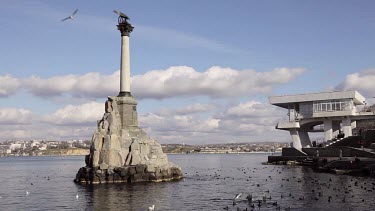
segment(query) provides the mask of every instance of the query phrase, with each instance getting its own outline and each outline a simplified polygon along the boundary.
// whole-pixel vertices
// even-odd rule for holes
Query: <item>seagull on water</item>
[[[156,210],[155,209],[155,205],[153,205],[147,209],[149,210],[150,211]]]
[[[78,11],[78,9],[77,9],[72,13],[73,14],[69,16],[61,20],[61,21],[65,21],[70,19],[73,20],[75,15]]]
[[[79,195],[77,193],[76,195],[76,199],[78,200],[79,199]]]
[[[27,196],[31,193],[29,191],[26,191],[26,196]]]
[[[238,193],[240,194],[237,194],[233,200],[236,200],[240,198],[242,194],[243,193]]]

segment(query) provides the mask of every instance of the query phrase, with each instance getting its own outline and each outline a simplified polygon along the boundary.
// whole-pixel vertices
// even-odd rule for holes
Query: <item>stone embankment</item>
[[[375,176],[375,159],[373,158],[360,158],[354,157],[356,158],[349,158],[335,159],[329,160],[325,158],[315,159],[312,165],[313,169],[316,171],[320,172],[324,172],[338,174],[345,174],[355,176]]]
[[[310,166],[314,171],[319,172],[338,174],[344,174],[354,176],[366,176],[375,177],[375,158],[355,157],[347,157],[343,158],[335,157],[316,157],[310,156],[312,157],[299,157],[298,159],[294,156],[293,160],[286,156],[284,160],[278,158],[278,161],[268,162],[262,164],[281,165],[291,165]]]

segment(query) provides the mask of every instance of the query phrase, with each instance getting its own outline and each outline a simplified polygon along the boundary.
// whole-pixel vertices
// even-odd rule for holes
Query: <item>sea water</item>
[[[313,172],[310,168],[298,166],[262,165],[261,163],[267,160],[268,153],[254,154],[178,154],[168,155],[169,159],[183,168],[184,180],[174,182],[122,184],[78,185],[73,182],[75,175],[80,167],[84,166],[84,156],[40,157],[6,157],[0,158],[0,210],[146,210],[154,204],[156,210],[243,210],[247,209],[262,210],[276,210],[278,206],[282,210],[288,209],[295,210],[375,210],[375,190],[373,190],[375,179]],[[252,203],[245,199],[247,195],[252,195]],[[242,194],[237,200],[233,200],[238,193]],[[328,196],[333,197],[329,202]]]

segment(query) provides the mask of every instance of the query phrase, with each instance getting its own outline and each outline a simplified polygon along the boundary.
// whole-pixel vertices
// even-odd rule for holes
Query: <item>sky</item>
[[[207,0],[172,1],[162,0],[147,1],[141,0],[134,1],[124,0],[111,1],[67,0],[62,1],[44,0],[0,0],[0,141],[41,139],[50,140],[90,139],[96,127],[96,121],[102,118],[107,97],[117,95],[119,90],[119,76],[121,37],[116,27],[117,17],[113,10],[118,10],[127,14],[134,29],[130,36],[131,82],[131,93],[138,101],[138,113],[141,127],[152,137],[161,143],[177,143],[194,144],[271,141],[290,142],[289,132],[275,130],[276,123],[287,119],[287,111],[270,105],[267,96],[339,90],[357,90],[371,102],[375,92],[375,1],[310,1],[288,0],[283,1]],[[75,9],[79,9],[74,20],[60,21],[72,13]]]

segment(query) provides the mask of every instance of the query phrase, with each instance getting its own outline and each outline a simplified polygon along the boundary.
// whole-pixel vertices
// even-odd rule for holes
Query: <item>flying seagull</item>
[[[73,20],[75,15],[78,11],[78,9],[76,9],[72,14],[72,15],[65,18],[60,21],[65,21],[69,19],[72,19]]]
[[[125,14],[119,11],[115,10],[113,12],[117,14],[121,17],[127,19],[125,20],[130,20],[130,18]]]

